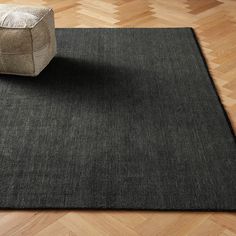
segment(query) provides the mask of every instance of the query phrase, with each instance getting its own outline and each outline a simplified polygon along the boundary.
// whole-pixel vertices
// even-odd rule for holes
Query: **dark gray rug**
[[[236,210],[236,145],[234,136],[214,88],[192,30],[188,28],[181,29],[57,29],[58,47],[58,55],[38,78],[27,78],[0,75],[0,208],[79,208],[190,210]]]

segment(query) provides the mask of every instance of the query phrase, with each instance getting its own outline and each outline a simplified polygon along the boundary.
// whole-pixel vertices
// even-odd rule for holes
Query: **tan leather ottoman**
[[[56,44],[54,20],[54,15],[53,10],[49,8],[41,7],[18,5],[0,4],[0,73],[30,76],[37,76],[48,64],[55,55],[56,53]]]

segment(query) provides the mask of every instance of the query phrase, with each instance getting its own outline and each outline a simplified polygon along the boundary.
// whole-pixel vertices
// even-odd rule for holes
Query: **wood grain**
[[[194,27],[209,66],[210,71],[222,101],[236,133],[236,10],[236,0],[112,0],[0,0],[0,3],[32,4],[50,6],[55,9],[56,27]],[[200,212],[186,212],[130,211],[0,211],[0,235],[29,235],[46,236],[55,235],[59,236],[92,235],[146,235],[188,235],[195,236],[214,235],[231,236],[236,235],[236,213]]]

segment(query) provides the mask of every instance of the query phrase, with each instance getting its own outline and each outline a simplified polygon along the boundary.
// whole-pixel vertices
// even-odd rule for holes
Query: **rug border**
[[[228,124],[233,137],[236,144],[236,130],[235,133],[231,122],[227,112],[223,104],[219,94],[217,88],[210,71],[208,66],[207,61],[205,57],[199,42],[198,37],[194,29],[194,28],[190,27],[192,28],[190,28],[196,44],[200,53],[202,59],[204,63],[204,65],[209,77],[213,88],[217,97],[218,101],[220,104],[222,110],[224,114],[226,120]]]

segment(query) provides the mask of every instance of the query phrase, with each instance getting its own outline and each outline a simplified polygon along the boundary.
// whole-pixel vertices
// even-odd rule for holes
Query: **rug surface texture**
[[[148,209],[171,210],[236,210],[236,143],[231,127],[220,102],[194,34],[192,28],[178,28],[176,29],[56,29],[58,54],[44,71],[36,78],[0,75],[0,208],[83,208],[106,209]]]

